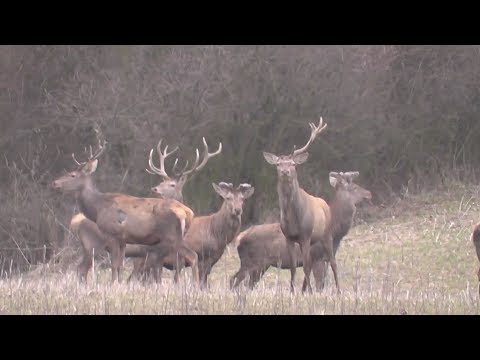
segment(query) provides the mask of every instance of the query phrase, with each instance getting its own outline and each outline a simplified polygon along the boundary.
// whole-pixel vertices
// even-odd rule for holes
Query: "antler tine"
[[[197,147],[196,152],[196,158],[194,163],[192,167],[192,168],[186,171],[185,170],[187,166],[188,162],[188,159],[186,165],[182,171],[178,173],[180,177],[181,176],[184,176],[189,174],[196,170],[197,164],[198,166],[199,158],[199,152]]]
[[[221,153],[222,149],[222,142],[220,142],[217,151],[210,153],[208,151],[208,145],[205,139],[205,137],[203,137],[203,142],[205,150],[204,151],[204,157],[201,163],[195,170],[195,171],[199,171],[200,170],[205,166],[209,159]]]
[[[176,158],[173,166],[172,167],[172,172],[175,172],[176,167],[178,162],[178,158]]]
[[[81,162],[77,161],[77,159],[75,157],[74,153],[72,153],[72,157],[75,162],[78,166],[82,166],[86,164],[86,162]]]
[[[309,123],[309,125],[311,129],[311,134],[309,139],[305,146],[299,149],[297,149],[293,151],[293,155],[297,155],[306,151],[310,145],[315,139],[327,126],[327,124],[323,125],[323,119],[320,115],[320,118],[318,126],[317,125],[316,127],[314,123]]]
[[[151,171],[150,172],[147,168],[146,171],[152,174],[156,174],[164,178],[168,179],[169,177],[165,171],[164,169],[163,162],[163,161],[160,162],[161,166],[161,168],[157,168],[153,163],[152,156],[153,158],[153,147],[150,151],[149,156],[149,162],[148,160],[149,166]]]
[[[346,172],[342,175],[347,179],[348,182],[353,182],[353,179],[360,175],[358,171],[353,171],[355,172]]]
[[[182,170],[181,170],[177,172],[175,172],[175,176],[177,177],[181,177],[184,173],[189,163],[189,162],[187,159],[186,162]],[[175,165],[172,170],[172,172],[174,171],[175,167]]]

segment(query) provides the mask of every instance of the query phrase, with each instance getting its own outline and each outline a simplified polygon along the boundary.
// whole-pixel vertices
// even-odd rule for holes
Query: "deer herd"
[[[98,148],[94,154],[91,148],[87,161],[81,163],[71,154],[78,168],[53,181],[52,187],[74,194],[81,212],[73,216],[70,224],[77,234],[83,248],[83,257],[78,269],[80,280],[85,281],[92,265],[95,252],[106,251],[111,255],[112,282],[121,280],[124,257],[133,258],[133,271],[129,278],[145,279],[151,273],[157,283],[161,282],[163,267],[175,271],[174,282],[178,283],[179,275],[184,267],[191,267],[193,281],[206,288],[209,274],[230,243],[235,245],[240,261],[240,269],[230,278],[230,288],[236,288],[248,275],[249,281],[248,286],[251,290],[271,266],[283,269],[290,269],[290,291],[295,292],[295,275],[297,267],[303,267],[304,276],[302,292],[311,291],[310,276],[313,272],[316,289],[320,292],[324,286],[325,274],[330,264],[338,293],[340,289],[335,255],[342,239],[349,231],[352,226],[357,204],[364,200],[371,201],[371,193],[354,182],[359,172],[329,172],[329,181],[334,191],[329,203],[302,190],[295,167],[306,162],[309,155],[307,150],[326,126],[321,117],[318,126],[310,122],[311,136],[304,146],[287,155],[279,155],[263,152],[263,157],[267,163],[277,168],[277,189],[280,212],[279,222],[255,225],[241,232],[243,203],[254,194],[254,186],[244,183],[237,186],[227,182],[212,183],[213,189],[224,201],[216,213],[205,216],[197,216],[183,201],[183,186],[214,157],[222,152],[222,142],[214,153],[210,153],[207,142],[203,137],[204,152],[201,163],[198,148],[194,164],[188,169],[188,160],[182,170],[177,171],[178,157],[168,176],[165,166],[165,159],[177,151],[178,147],[168,152],[168,145],[162,150],[162,139],[156,146],[160,165],[153,165],[153,148],[149,155],[147,172],[161,177],[161,182],[150,190],[155,197],[142,198],[120,193],[103,193],[97,189],[92,178],[98,164],[98,159],[105,149],[106,142],[97,129]],[[471,235],[480,261],[480,223]],[[477,276],[480,282],[480,268]]]

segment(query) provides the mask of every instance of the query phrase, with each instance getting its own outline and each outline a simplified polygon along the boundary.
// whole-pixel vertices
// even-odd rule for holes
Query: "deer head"
[[[337,194],[343,195],[350,200],[353,205],[355,205],[359,203],[365,199],[369,201],[371,200],[371,192],[354,183],[353,181],[359,174],[358,170],[357,172],[348,172],[344,173],[330,172],[329,175],[329,179],[331,186],[335,189]]]
[[[263,156],[268,163],[276,166],[279,180],[283,182],[291,182],[297,177],[296,170],[296,165],[303,164],[307,160],[309,155],[306,151],[311,144],[320,133],[326,128],[327,124],[323,125],[323,120],[320,116],[319,126],[314,126],[316,124],[310,123],[311,133],[309,140],[302,148],[294,150],[291,154],[278,156],[267,152],[263,152]]]
[[[214,189],[224,200],[224,206],[226,210],[231,217],[238,217],[242,215],[243,209],[243,204],[245,200],[252,196],[254,192],[254,188],[249,184],[241,184],[235,189],[231,183],[220,182],[219,184],[211,183]]]
[[[87,181],[97,168],[98,162],[98,157],[102,154],[105,149],[106,142],[104,138],[100,136],[101,134],[98,128],[95,129],[98,140],[98,148],[94,153],[90,145],[90,154],[85,162],[78,162],[74,155],[72,152],[72,157],[77,166],[77,169],[70,172],[53,181],[52,186],[55,188],[68,192],[81,191],[86,184]]]
[[[158,175],[162,178],[162,181],[156,186],[152,188],[152,192],[163,198],[172,198],[177,200],[183,202],[183,187],[188,180],[192,178],[194,174],[201,170],[205,166],[209,159],[221,153],[222,149],[222,143],[220,142],[217,150],[213,153],[209,153],[207,144],[205,138],[203,138],[204,150],[204,154],[202,162],[199,165],[199,152],[196,148],[196,158],[192,167],[187,171],[188,159],[182,170],[176,172],[176,167],[178,162],[178,158],[176,159],[171,172],[172,176],[168,175],[165,170],[165,159],[170,155],[176,151],[178,147],[168,153],[168,144],[162,152],[161,147],[162,140],[161,139],[157,145],[157,150],[159,158],[159,163],[160,167],[156,167],[152,162],[153,149],[151,149],[149,157],[149,168],[147,172]]]

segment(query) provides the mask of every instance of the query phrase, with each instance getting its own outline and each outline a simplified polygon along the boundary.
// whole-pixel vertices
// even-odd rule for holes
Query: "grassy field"
[[[172,284],[173,274],[165,269],[163,285],[151,283],[144,284],[134,281],[130,283],[110,284],[110,269],[96,270],[94,280],[91,273],[87,285],[80,284],[73,269],[64,273],[43,267],[24,275],[0,281],[0,314],[403,314],[480,314],[480,305],[476,272],[479,265],[470,236],[472,225],[480,220],[479,187],[454,184],[444,191],[407,197],[390,208],[362,208],[360,221],[344,239],[337,254],[337,258],[342,294],[337,296],[330,269],[324,292],[303,296],[299,290],[292,296],[289,291],[289,271],[271,268],[252,292],[242,287],[237,291],[228,290],[228,280],[240,266],[235,248],[229,247],[214,269],[210,278],[211,284],[209,290],[199,290],[190,283],[191,269],[183,272],[181,282],[176,286]],[[297,269],[297,289],[300,290],[304,271]],[[127,260],[124,280],[131,268],[131,263]]]

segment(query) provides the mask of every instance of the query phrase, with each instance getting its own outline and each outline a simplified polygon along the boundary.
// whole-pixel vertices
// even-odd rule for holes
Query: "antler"
[[[220,141],[218,149],[213,153],[209,153],[208,150],[208,145],[204,137],[203,136],[204,152],[204,156],[202,161],[199,166],[198,164],[199,158],[199,153],[197,148],[196,151],[196,159],[194,165],[189,170],[185,171],[186,168],[188,164],[188,160],[183,170],[179,173],[181,177],[189,174],[195,171],[196,172],[202,169],[207,163],[209,159],[221,153],[222,149],[222,144]]]
[[[359,176],[359,172],[357,171],[354,172],[348,172],[342,173],[342,175],[347,181],[351,183],[355,177]]]
[[[99,124],[97,124],[94,129],[96,136],[98,140],[98,147],[94,154],[93,151],[91,144],[89,148],[90,150],[90,154],[88,157],[87,161],[83,162],[79,162],[75,157],[74,153],[72,153],[72,157],[75,162],[79,167],[83,167],[85,165],[89,162],[96,159],[102,154],[105,149],[107,143],[98,125]]]
[[[293,154],[293,155],[297,155],[306,151],[310,145],[315,139],[327,126],[327,124],[323,125],[323,119],[320,115],[319,126],[315,126],[314,122],[309,124],[311,129],[311,134],[309,139],[305,146],[299,149],[294,149]]]
[[[165,169],[165,165],[164,163],[166,158],[178,150],[178,146],[174,148],[171,152],[167,152],[168,148],[168,144],[165,148],[163,152],[162,152],[161,148],[161,144],[163,139],[160,139],[159,143],[157,145],[157,150],[159,157],[160,164],[160,168],[157,168],[153,163],[152,156],[153,158],[153,149],[151,149],[149,156],[149,164],[150,170],[148,169],[145,170],[151,174],[156,174],[162,177],[167,179],[170,178],[166,172]],[[176,161],[175,164],[176,166]]]

